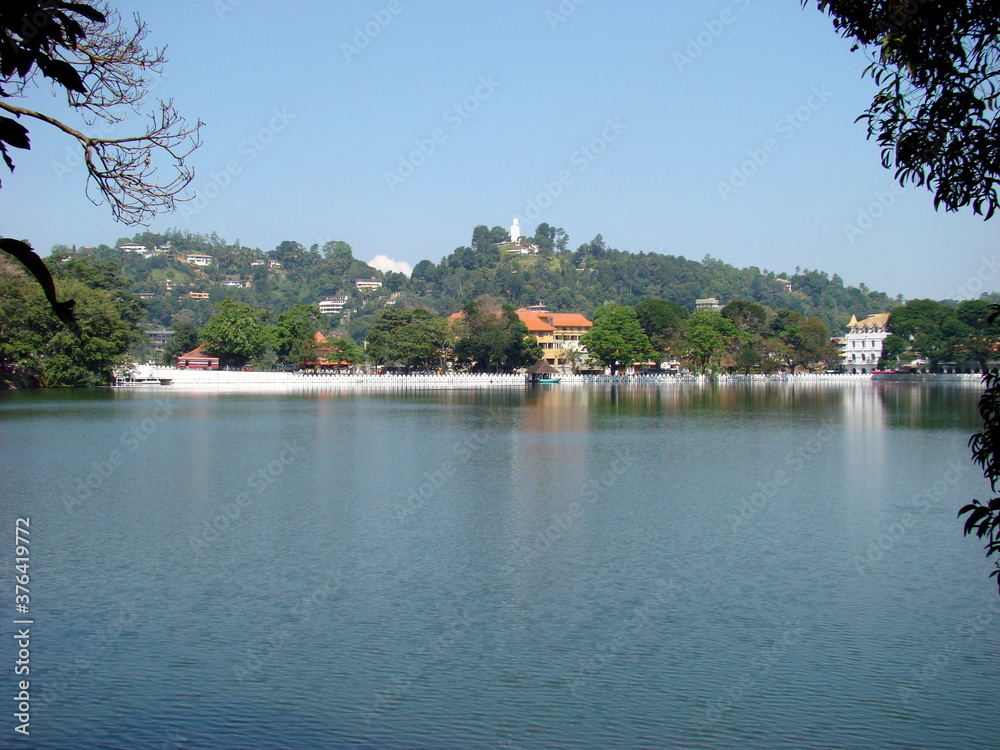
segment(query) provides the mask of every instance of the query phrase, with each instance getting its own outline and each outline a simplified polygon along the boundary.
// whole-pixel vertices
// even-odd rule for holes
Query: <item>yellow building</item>
[[[587,351],[580,343],[580,337],[593,327],[593,323],[579,313],[552,313],[539,306],[534,307],[517,309],[516,314],[525,324],[530,334],[536,337],[543,351],[543,355],[550,364],[564,367],[570,365],[575,355],[579,354],[579,360]]]

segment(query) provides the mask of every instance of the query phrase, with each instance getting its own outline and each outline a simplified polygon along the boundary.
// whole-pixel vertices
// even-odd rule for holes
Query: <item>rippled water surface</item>
[[[0,399],[0,516],[6,530],[3,569],[12,569],[14,518],[31,517],[31,738],[19,738],[5,706],[0,746],[51,748],[739,748],[995,748],[1000,745],[1000,603],[978,540],[963,538],[956,510],[973,496],[987,497],[988,487],[969,459],[967,436],[976,429],[975,389],[866,384],[674,386],[379,394],[325,391],[228,395],[151,391],[5,394]],[[14,693],[10,635],[1,649],[4,694]],[[13,585],[8,577],[4,609],[13,612]]]

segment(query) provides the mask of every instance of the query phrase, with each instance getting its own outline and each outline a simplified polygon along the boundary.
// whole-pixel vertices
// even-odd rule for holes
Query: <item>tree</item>
[[[37,385],[43,387],[69,387],[108,384],[115,370],[125,364],[129,348],[143,337],[137,325],[142,313],[141,305],[130,295],[120,290],[120,280],[109,280],[109,288],[91,287],[68,274],[58,280],[58,291],[75,297],[77,329],[73,332],[59,321],[38,285],[15,266],[0,262],[0,384],[17,387]]]
[[[279,314],[277,321],[271,332],[271,339],[278,361],[284,363],[297,363],[309,357],[314,347],[314,338],[318,326],[323,325],[321,314],[317,305],[299,305]]]
[[[199,331],[195,326],[189,323],[182,323],[175,326],[173,335],[164,347],[162,358],[163,365],[175,365],[178,357],[198,347],[201,342]]]
[[[542,351],[534,337],[529,335],[527,327],[516,314],[512,306],[500,303],[496,298],[484,295],[466,304],[462,310],[463,315],[457,327],[454,352],[459,364],[475,372],[510,372],[529,365],[542,356]]]
[[[613,375],[621,368],[629,366],[649,356],[651,349],[650,341],[643,331],[636,312],[633,308],[615,303],[608,303],[595,310],[592,330],[580,336],[580,342],[587,350],[591,356],[606,367],[610,367]]]
[[[444,350],[447,346],[448,336],[446,321],[421,308],[399,309],[392,307],[382,311],[368,332],[366,349],[369,357],[379,366],[402,367],[408,372],[415,368],[422,369],[433,369],[440,366]]]
[[[325,346],[334,351],[341,361],[345,361],[354,364],[364,361],[366,357],[363,349],[349,337],[333,336],[329,337]]]
[[[710,366],[719,364],[720,357],[732,340],[739,339],[748,340],[748,336],[737,328],[729,318],[725,318],[716,310],[705,308],[696,311],[689,319],[684,342],[684,349],[688,360],[703,374]]]
[[[324,257],[329,260],[336,260],[340,259],[349,260],[353,259],[352,249],[351,245],[343,241],[330,241],[323,244],[322,251]]]
[[[64,90],[70,107],[79,114],[86,128],[99,120],[116,125],[142,104],[154,76],[160,76],[165,62],[162,50],[147,51],[142,45],[149,31],[137,17],[134,28],[124,26],[116,10],[98,10],[90,4],[60,0],[6,0],[0,12],[0,110],[15,117],[0,116],[0,154],[10,171],[16,167],[10,149],[30,150],[29,132],[22,120],[33,119],[51,126],[73,138],[80,147],[88,175],[86,194],[95,203],[107,202],[115,219],[132,224],[146,223],[158,212],[172,210],[194,175],[184,162],[199,145],[200,121],[190,127],[169,101],[159,101],[143,133],[122,137],[89,136],[81,129],[47,114],[15,104],[40,78],[49,80],[55,90]],[[48,269],[27,242],[2,237],[0,248],[20,260],[41,286],[53,310],[67,325],[74,326],[72,301],[58,302]],[[161,180],[159,169],[167,168],[173,176]]]
[[[760,304],[739,299],[728,303],[720,312],[721,316],[731,321],[737,330],[744,335],[730,337],[728,348],[737,368],[747,374],[753,369],[761,367],[770,348],[765,344],[769,318],[768,310]]]
[[[642,329],[649,340],[651,348],[659,353],[673,348],[682,335],[685,321],[689,318],[689,311],[677,303],[665,300],[651,299],[641,302],[635,309],[636,315]]]
[[[928,368],[932,371],[938,371],[942,362],[954,359],[959,351],[964,341],[970,337],[972,330],[959,320],[956,309],[929,299],[913,300],[893,310],[888,321],[889,336],[886,340],[890,352],[900,351],[901,343],[927,361]]]
[[[784,364],[793,372],[799,367],[807,367],[822,362],[828,363],[839,360],[839,354],[829,337],[829,331],[823,321],[816,317],[808,317],[796,311],[782,309],[777,311],[770,323],[770,331],[780,344],[777,350]]]
[[[489,228],[484,225],[477,225],[474,229],[470,245],[472,250],[480,252],[485,251],[491,242]]]
[[[951,0],[944,2],[885,0],[817,0],[818,8],[832,16],[835,29],[855,43],[853,49],[863,48],[872,61],[865,71],[880,87],[866,113],[859,118],[867,122],[869,138],[875,138],[881,147],[883,167],[893,168],[900,184],[926,185],[934,194],[934,205],[952,211],[971,205],[974,212],[990,219],[998,205],[1000,122],[997,118],[997,78],[1000,73],[1000,0]]]
[[[979,410],[983,423],[983,429],[971,437],[969,442],[974,461],[982,467],[984,475],[990,483],[991,494],[997,492],[997,483],[1000,479],[1000,370],[995,369],[983,376],[985,388],[979,400]],[[987,557],[1000,554],[1000,496],[984,502],[977,499],[959,509],[959,517],[967,515],[964,531],[965,535],[974,534],[980,539],[986,538]],[[994,304],[987,322],[991,325],[1000,321],[1000,305]],[[991,573],[1000,587],[1000,561],[996,561],[996,569]]]
[[[249,361],[263,353],[269,341],[266,331],[261,319],[264,311],[253,308],[230,296],[215,305],[219,312],[210,319],[200,331],[204,350],[208,353],[220,357],[220,363],[224,366],[236,366],[241,367]]]
[[[973,361],[981,372],[987,372],[989,360],[996,357],[1000,341],[1000,325],[995,321],[991,321],[991,305],[984,300],[968,300],[960,303],[957,309],[957,318],[968,327],[969,333],[965,341],[956,346],[958,357]]]

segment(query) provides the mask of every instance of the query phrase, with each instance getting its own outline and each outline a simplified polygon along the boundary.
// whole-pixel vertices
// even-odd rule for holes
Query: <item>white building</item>
[[[842,363],[845,372],[853,374],[866,374],[877,368],[882,352],[883,342],[889,334],[887,327],[889,313],[871,315],[860,321],[854,315],[847,327],[848,331],[845,338]]]
[[[718,311],[722,309],[722,306],[717,298],[703,298],[699,299],[696,299],[695,307],[696,311],[700,309],[712,309]]]
[[[120,246],[117,248],[126,252],[132,252],[141,254],[145,255],[149,252],[146,246],[137,244],[125,244]]]
[[[356,279],[354,283],[358,290],[362,291],[378,289],[382,287],[382,281],[375,279]]]
[[[348,300],[347,296],[342,295],[324,298],[317,303],[321,314],[327,315],[340,314]]]
[[[194,254],[190,253],[185,256],[185,262],[192,265],[203,266],[207,266],[212,265],[214,259],[210,256],[201,254]]]

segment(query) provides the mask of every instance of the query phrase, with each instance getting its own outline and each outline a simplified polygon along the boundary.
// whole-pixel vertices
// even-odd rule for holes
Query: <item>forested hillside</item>
[[[322,298],[340,295],[349,297],[343,314],[329,318],[331,325],[345,325],[355,339],[361,340],[377,313],[395,292],[394,304],[403,307],[423,307],[440,316],[452,313],[477,296],[488,293],[516,307],[544,304],[554,311],[579,312],[590,317],[598,306],[610,301],[632,306],[648,299],[667,299],[692,311],[697,298],[717,297],[722,304],[741,299],[821,318],[832,332],[840,331],[851,315],[889,311],[903,300],[861,287],[846,287],[840,277],[819,270],[738,268],[707,255],[701,262],[657,253],[631,253],[609,247],[600,235],[570,251],[565,231],[542,223],[532,238],[522,238],[521,246],[510,245],[505,229],[480,225],[473,230],[471,245],[457,248],[437,263],[425,259],[416,265],[410,278],[400,273],[384,273],[353,257],[351,246],[342,240],[308,247],[289,240],[268,251],[219,238],[177,231],[119,239],[115,247],[72,249],[65,245],[53,248],[52,262],[80,253],[120,263],[122,276],[132,279],[131,291],[146,298],[148,327],[169,328],[184,323],[201,326],[213,315],[213,304],[228,296],[276,314],[301,304],[315,304]],[[211,265],[195,266],[182,260],[188,252],[211,256]],[[381,289],[358,291],[355,279],[377,279],[383,282]],[[149,248],[148,255],[118,249],[127,243]]]

